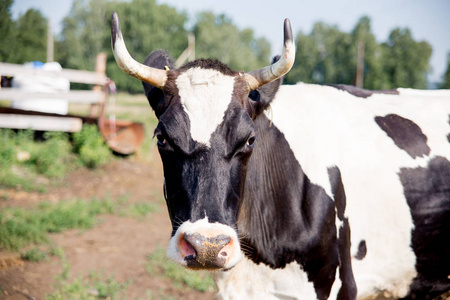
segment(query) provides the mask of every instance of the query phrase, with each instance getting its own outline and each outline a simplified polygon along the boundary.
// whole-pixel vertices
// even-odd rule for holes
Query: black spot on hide
[[[331,187],[333,194],[337,212],[339,220],[342,221],[344,220],[345,209],[346,207],[346,197],[341,175],[339,168],[335,167],[333,167],[328,169],[329,178],[330,178]]]
[[[405,299],[432,299],[450,289],[450,280],[449,276],[450,264],[450,249],[449,245],[450,237],[450,163],[445,157],[436,157],[430,161],[426,168],[402,168],[399,175],[411,213],[414,224],[411,245],[416,256],[416,265],[417,275],[410,287],[410,293]]]
[[[347,300],[356,299],[357,289],[353,274],[351,263],[351,255],[350,251],[351,241],[351,236],[349,222],[345,216],[346,202],[346,196],[341,174],[338,167],[333,167],[328,169],[328,172],[332,191],[338,217],[342,224],[343,225],[336,229],[339,230],[338,242],[339,254],[339,274],[342,284],[337,296],[337,300]]]
[[[329,86],[331,86],[337,89],[345,91],[349,93],[354,96],[362,98],[367,98],[373,95],[374,94],[386,94],[397,95],[399,94],[398,90],[395,89],[391,90],[368,90],[353,86],[340,84],[329,84]]]
[[[358,251],[354,258],[358,260],[363,260],[365,257],[367,253],[367,249],[365,240],[361,240],[358,246]]]
[[[420,127],[412,121],[395,114],[390,114],[383,117],[378,116],[374,119],[379,126],[394,142],[399,148],[407,152],[412,158],[421,157],[430,153],[430,149],[427,143],[427,137],[423,133]]]

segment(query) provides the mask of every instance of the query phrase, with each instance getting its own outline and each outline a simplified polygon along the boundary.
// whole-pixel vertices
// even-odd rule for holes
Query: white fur
[[[210,69],[192,68],[179,75],[176,82],[183,107],[190,120],[190,132],[193,139],[198,142],[210,146],[210,139],[211,135],[222,121],[226,110],[231,101],[235,78],[232,76],[225,75],[218,71]]]
[[[450,105],[449,98],[441,96],[424,99],[410,92],[403,96],[380,94],[375,94],[365,99],[356,97],[335,88],[301,83],[294,86],[282,86],[272,104],[273,124],[283,132],[304,172],[312,182],[324,187],[327,193],[332,196],[328,173],[328,167],[338,166],[341,172],[347,198],[346,214],[351,225],[352,254],[355,255],[360,241],[365,239],[367,247],[367,256],[361,261],[355,259],[351,260],[358,289],[358,300],[379,292],[386,296],[399,297],[405,296],[412,280],[415,276],[415,256],[410,246],[413,223],[398,174],[403,167],[425,166],[430,159],[438,155],[450,158],[450,147],[447,140]],[[397,114],[414,121],[428,138],[427,143],[431,149],[430,156],[414,159],[403,150],[399,149],[374,120],[375,116],[384,116],[391,113]]]
[[[171,259],[180,264],[186,266],[186,262],[181,255],[178,248],[178,242],[181,235],[185,233],[189,234],[196,233],[201,233],[206,236],[216,236],[221,234],[229,236],[233,241],[233,247],[232,256],[228,260],[224,267],[225,269],[230,268],[237,264],[241,259],[242,255],[237,235],[234,229],[229,226],[223,224],[217,223],[210,223],[207,217],[204,218],[193,223],[189,221],[184,222],[177,230],[174,236],[170,239],[167,251],[167,256]]]
[[[273,269],[262,264],[257,265],[245,257],[232,269],[225,272],[217,272],[213,273],[215,281],[219,290],[219,298],[225,300],[243,299],[254,300],[272,300],[279,299],[292,300],[296,299],[301,300],[313,300],[317,299],[313,283],[309,282],[306,274],[297,263],[292,263],[288,265],[283,269]]]

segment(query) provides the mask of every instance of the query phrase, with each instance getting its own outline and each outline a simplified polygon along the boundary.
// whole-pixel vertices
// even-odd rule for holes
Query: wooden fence
[[[106,62],[106,54],[98,54],[95,72],[69,69],[63,69],[60,71],[51,71],[28,68],[22,65],[6,63],[0,63],[0,75],[13,77],[19,75],[42,76],[49,78],[64,78],[68,80],[72,83],[78,83],[94,85],[93,90],[72,90],[65,92],[34,92],[13,88],[6,88],[4,87],[0,89],[0,100],[19,101],[22,99],[62,99],[70,103],[78,103],[91,104],[91,107],[101,105],[103,110],[106,99],[108,95],[107,85],[110,81],[105,74]],[[62,131],[73,132],[81,130],[83,118],[79,116],[60,115],[49,113],[40,113],[2,107],[0,110],[0,128],[32,129],[46,131]],[[91,109],[90,118],[96,118],[93,114],[94,110]]]

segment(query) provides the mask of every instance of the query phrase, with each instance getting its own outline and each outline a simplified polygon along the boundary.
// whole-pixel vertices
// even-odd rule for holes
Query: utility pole
[[[47,36],[47,62],[53,62],[54,60],[54,43],[52,30],[50,21],[48,21]]]
[[[192,33],[188,33],[188,46],[178,58],[175,63],[175,65],[177,68],[181,66],[186,60],[191,61],[195,60],[195,37]]]
[[[356,86],[362,88],[363,88],[364,76],[364,63],[365,49],[365,45],[363,41],[362,40],[358,40],[357,45],[357,61],[356,80]]]

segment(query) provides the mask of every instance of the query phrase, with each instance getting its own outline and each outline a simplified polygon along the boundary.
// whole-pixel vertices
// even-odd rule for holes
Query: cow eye
[[[158,134],[156,135],[157,141],[157,143],[159,147],[162,147],[166,145],[167,144],[166,140],[162,134]]]
[[[253,136],[249,138],[247,142],[247,144],[249,147],[253,147],[254,145],[255,139],[256,141],[256,136]]]

